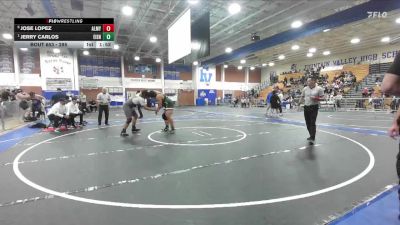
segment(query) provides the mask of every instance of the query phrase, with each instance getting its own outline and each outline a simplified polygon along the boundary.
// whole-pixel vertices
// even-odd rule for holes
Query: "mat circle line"
[[[131,208],[158,209],[202,209],[225,208],[229,208],[249,206],[262,205],[289,201],[306,198],[318,195],[342,188],[351,184],[359,180],[368,174],[373,169],[375,162],[375,158],[372,152],[364,145],[348,137],[338,134],[322,130],[318,130],[321,132],[333,135],[347,140],[361,147],[369,155],[369,164],[361,173],[350,179],[335,185],[315,191],[301,194],[278,198],[262,200],[241,202],[210,204],[167,205],[153,204],[142,204],[118,202],[99,200],[93,199],[70,195],[62,192],[55,191],[37,184],[33,182],[24,176],[19,169],[19,162],[22,156],[37,146],[49,141],[66,136],[74,134],[104,128],[92,128],[90,129],[84,130],[66,134],[51,138],[40,142],[27,148],[17,155],[13,162],[13,170],[16,176],[23,182],[33,188],[48,194],[63,198],[87,203],[107,206],[111,206]],[[238,121],[250,122],[252,121],[240,120],[235,120]],[[296,125],[290,125],[288,126],[303,127]],[[278,123],[264,122],[267,123],[276,124]],[[118,126],[120,125],[114,125],[108,127]],[[283,126],[288,124],[279,124]],[[194,120],[186,120],[190,122]]]
[[[212,128],[217,129],[221,129],[233,131],[240,133],[243,136],[238,139],[230,141],[217,143],[203,143],[199,144],[183,143],[164,142],[156,140],[151,136],[157,133],[163,133],[160,131],[156,131],[149,134],[148,137],[149,140],[157,143],[167,145],[186,146],[208,146],[221,145],[233,143],[238,142],[246,138],[247,136],[248,135],[244,132],[240,130],[230,128],[220,127],[182,127],[180,128],[176,128],[176,130],[185,129],[189,129],[193,128],[196,129],[201,128],[208,129]]]

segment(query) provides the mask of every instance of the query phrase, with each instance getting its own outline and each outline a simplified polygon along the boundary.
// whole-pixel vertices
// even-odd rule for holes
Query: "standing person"
[[[282,113],[282,106],[281,104],[283,100],[283,91],[278,88],[277,89],[277,94],[279,98],[280,102],[279,107],[278,105],[279,112],[279,116],[280,116],[284,115]]]
[[[318,113],[319,103],[322,99],[324,95],[324,91],[321,87],[317,86],[316,85],[316,79],[317,78],[313,77],[307,79],[307,84],[308,84],[303,90],[300,99],[300,103],[304,100],[304,115],[307,128],[308,131],[310,136],[310,137],[306,139],[308,140],[310,144],[314,144],[316,132],[316,121]]]
[[[99,127],[101,125],[103,110],[105,114],[105,125],[110,125],[108,124],[109,112],[109,104],[111,100],[111,98],[109,94],[107,93],[107,89],[105,88],[103,88],[101,94],[100,92],[97,96],[97,102],[99,106],[98,123]]]
[[[153,98],[155,98],[158,104],[158,106],[156,110],[156,115],[162,107],[163,109],[164,107],[164,113],[163,111],[162,117],[165,123],[165,128],[161,131],[167,132],[169,131],[169,127],[171,127],[170,133],[174,133],[175,131],[174,121],[172,117],[173,113],[174,105],[173,101],[167,97],[167,96],[160,92],[154,91],[143,90],[141,94],[142,97],[146,99]]]
[[[139,113],[139,119],[143,118],[143,114],[141,110],[141,107],[146,105],[144,104],[138,104],[137,107],[137,109]],[[136,93],[136,97],[142,97],[140,95],[141,91],[139,89]]]
[[[382,88],[382,92],[386,94],[391,94],[395,96],[400,96],[400,54],[397,54],[393,63],[384,77],[381,88]],[[399,136],[400,114],[400,108],[399,108],[396,115],[394,119],[391,127],[388,132],[390,137],[394,138],[398,136]],[[399,145],[399,151],[397,155],[397,161],[396,163],[397,173],[399,180],[399,184],[400,182],[400,143]],[[400,196],[400,192],[399,190],[399,194]]]
[[[139,94],[129,99],[125,102],[123,106],[123,110],[126,116],[126,122],[124,125],[120,135],[124,137],[129,135],[126,132],[126,130],[131,122],[132,122],[132,133],[134,133],[139,131],[141,130],[136,128],[136,122],[138,118],[138,116],[135,109],[136,108],[139,110],[142,105],[146,110],[152,111],[156,111],[156,109],[153,109],[147,106],[143,97],[142,98],[140,92]]]
[[[67,98],[66,94],[64,93],[63,92],[61,88],[57,88],[57,93],[54,94],[51,98],[51,105],[53,105],[59,102],[60,99],[62,99],[66,100]]]
[[[266,116],[269,116],[269,112],[271,108],[271,98],[273,94],[273,91],[272,91],[267,95],[266,102],[267,103],[266,110]]]
[[[80,118],[79,126],[83,126],[83,112],[79,110],[79,105],[77,102],[77,97],[73,96],[71,101],[66,104],[66,114],[68,118],[68,123],[74,127],[75,128],[76,128],[75,121],[75,117],[79,116]]]
[[[4,93],[3,95],[4,92],[2,92],[0,100],[0,120],[3,132],[4,130],[5,132],[5,120],[4,122],[5,115],[6,105],[5,107],[5,102],[8,101],[8,95],[7,97]]]
[[[270,99],[270,104],[272,109],[271,112],[272,112],[271,115],[272,116],[274,115],[274,111],[276,115],[278,115],[278,111],[281,104],[280,98],[279,97],[278,92],[277,90],[273,90],[272,93],[272,95]]]
[[[86,95],[82,92],[81,91],[79,98],[80,106],[80,110],[84,113],[88,111],[87,108],[87,99]]]

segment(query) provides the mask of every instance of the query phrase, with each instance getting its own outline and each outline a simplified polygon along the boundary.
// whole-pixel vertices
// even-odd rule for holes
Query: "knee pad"
[[[129,124],[130,124],[132,120],[131,116],[130,118],[127,118],[126,123]]]
[[[165,116],[165,111],[162,115],[163,120],[167,120],[168,119],[166,115]]]

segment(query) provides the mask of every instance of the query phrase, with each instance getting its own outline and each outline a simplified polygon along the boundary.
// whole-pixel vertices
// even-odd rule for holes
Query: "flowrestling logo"
[[[378,19],[382,18],[386,18],[388,13],[386,12],[372,11],[368,11],[367,14],[368,14],[368,18],[378,18]]]

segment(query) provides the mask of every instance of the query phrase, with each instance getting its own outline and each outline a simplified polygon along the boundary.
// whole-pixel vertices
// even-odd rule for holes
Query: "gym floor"
[[[14,146],[0,154],[0,224],[81,225],[108,225],[112,224],[163,225],[243,224],[306,225],[322,224],[369,197],[378,193],[388,185],[396,182],[395,159],[398,149],[398,142],[387,137],[386,131],[394,115],[387,113],[353,112],[320,112],[317,121],[318,128],[315,146],[309,145],[306,140],[308,133],[305,127],[302,112],[286,113],[282,118],[265,118],[263,108],[231,108],[222,107],[198,107],[178,108],[174,114],[177,130],[175,134],[162,133],[163,121],[152,112],[144,111],[144,118],[136,124],[142,131],[124,138],[119,136],[125,118],[122,111],[114,110],[110,117],[110,126],[97,127],[96,113],[89,114],[85,119],[90,123],[85,128],[61,133],[38,133],[21,140]]]

